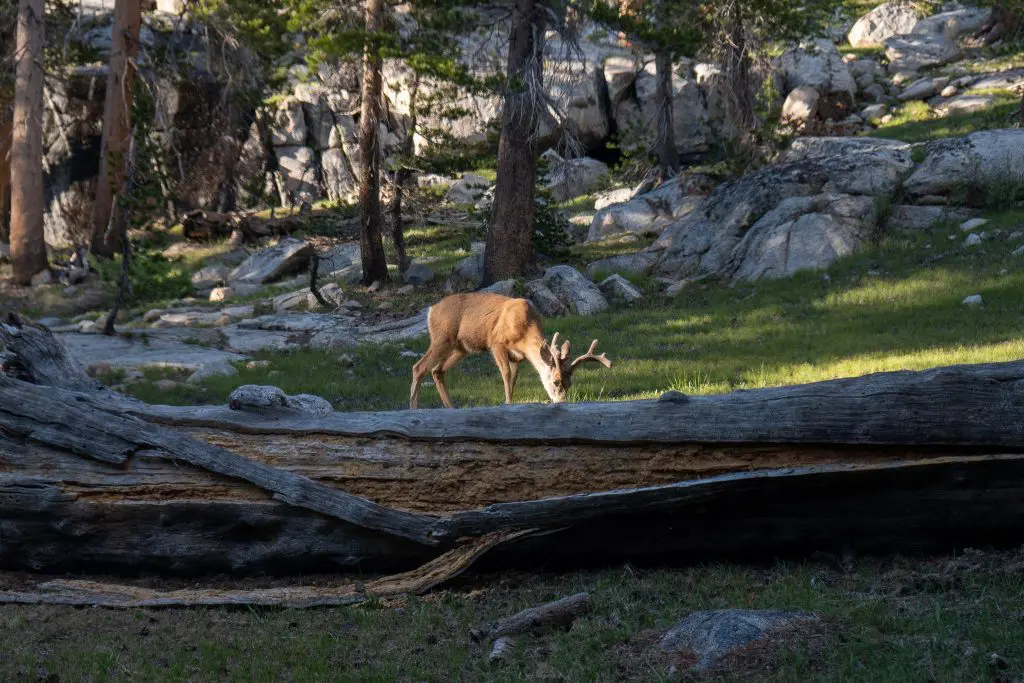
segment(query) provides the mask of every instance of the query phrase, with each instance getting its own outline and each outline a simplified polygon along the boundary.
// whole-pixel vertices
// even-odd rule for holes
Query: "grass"
[[[905,103],[893,114],[893,118],[870,133],[871,136],[901,140],[907,142],[922,142],[949,137],[957,137],[978,131],[1006,127],[1009,115],[1020,106],[1020,97],[1006,91],[983,93],[995,96],[992,105],[979,112],[946,116],[940,116],[924,102],[914,101]]]
[[[1023,556],[1020,552],[968,553],[953,557],[922,560],[858,558],[844,564],[824,557],[815,561],[747,566],[713,564],[678,570],[647,570],[628,566],[567,574],[517,574],[471,579],[421,598],[369,602],[359,607],[300,610],[246,609],[179,609],[114,611],[44,606],[6,606],[0,609],[0,679],[7,681],[411,681],[670,681],[670,661],[655,649],[656,638],[690,611],[722,608],[797,609],[818,613],[829,627],[815,639],[785,638],[729,660],[705,680],[841,681],[1011,681],[1024,676]],[[509,662],[489,665],[486,645],[471,642],[469,631],[501,616],[579,591],[591,593],[594,608],[569,631],[519,639]],[[993,653],[1003,661],[993,666]]]
[[[1010,254],[1022,240],[1009,238],[1024,222],[1024,214],[1014,211],[991,215],[987,239],[980,247],[964,247],[964,235],[954,226],[940,226],[914,234],[891,236],[873,248],[835,263],[827,272],[806,272],[789,279],[726,286],[711,282],[694,284],[673,300],[664,300],[652,279],[637,279],[649,291],[646,303],[614,307],[598,316],[551,319],[545,323],[548,335],[558,331],[582,350],[595,336],[616,365],[612,371],[589,367],[579,373],[571,392],[574,400],[621,400],[653,397],[672,387],[691,393],[712,393],[805,382],[898,369],[921,369],[938,365],[1024,359],[1024,274],[1020,257]],[[266,367],[240,370],[238,378],[211,378],[206,384],[208,400],[221,401],[239,383],[271,383],[290,393],[310,392],[325,397],[341,410],[400,409],[406,404],[411,366],[426,349],[426,338],[399,345],[373,345],[350,350],[342,363],[337,353],[313,350],[255,354],[256,359],[269,361]],[[450,373],[449,386],[457,403],[468,406],[493,405],[502,401],[501,384],[489,355],[468,357]],[[154,393],[149,383],[129,384],[129,392],[150,401],[190,403],[196,397],[191,391],[181,396]],[[532,370],[524,370],[516,395],[518,401],[542,401],[546,397]],[[578,250],[574,258],[582,260],[638,249],[636,242],[588,247]],[[986,305],[981,309],[966,308],[961,301],[970,294],[982,294]],[[409,311],[430,303],[439,291],[423,290]],[[426,407],[440,406],[436,393],[429,387],[423,394]]]

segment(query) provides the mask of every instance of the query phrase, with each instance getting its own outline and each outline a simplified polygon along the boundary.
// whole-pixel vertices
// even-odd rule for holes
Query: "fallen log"
[[[81,372],[47,330],[13,319],[0,326],[6,357],[15,356],[20,379],[0,378],[0,568],[53,572],[201,574],[303,574],[353,569],[403,572],[436,559],[467,541],[496,534],[524,534],[474,557],[478,567],[574,566],[622,561],[675,562],[773,557],[846,547],[859,552],[926,551],[965,545],[1020,544],[1024,535],[1024,362],[938,368],[704,397],[667,394],[661,400],[310,416],[291,410],[232,410],[222,406],[183,407],[143,405],[100,387]]]
[[[577,618],[589,612],[591,606],[590,595],[584,592],[541,605],[523,610],[511,616],[475,630],[470,635],[475,642],[491,638],[498,639],[508,636],[530,634],[537,635],[553,630],[570,626]]]
[[[184,215],[182,219],[183,236],[188,241],[213,241],[230,237],[236,231],[240,234],[243,242],[252,243],[267,237],[288,235],[304,226],[306,217],[299,215],[288,215],[277,218],[263,218],[254,214],[232,213],[223,213],[200,210],[195,210]]]

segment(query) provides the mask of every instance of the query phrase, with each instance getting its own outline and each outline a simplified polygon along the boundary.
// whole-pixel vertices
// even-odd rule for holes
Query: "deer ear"
[[[548,365],[554,365],[555,363],[554,359],[552,355],[551,350],[548,344],[544,343],[540,348],[540,354],[543,361]]]

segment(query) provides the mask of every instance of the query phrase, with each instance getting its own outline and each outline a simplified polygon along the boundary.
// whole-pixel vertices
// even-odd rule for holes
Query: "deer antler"
[[[593,354],[599,341],[594,338],[587,352],[573,360],[569,368],[570,373],[580,364],[586,361],[596,361],[608,368],[612,368],[612,362],[608,359],[604,353],[597,355]]]

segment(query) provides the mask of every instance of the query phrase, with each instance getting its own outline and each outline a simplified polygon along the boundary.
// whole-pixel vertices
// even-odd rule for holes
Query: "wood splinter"
[[[476,643],[489,638],[500,639],[507,636],[529,634],[537,635],[560,628],[567,628],[579,617],[589,612],[591,605],[589,593],[583,592],[559,600],[523,610],[513,616],[491,623],[486,627],[472,630],[470,636]]]

